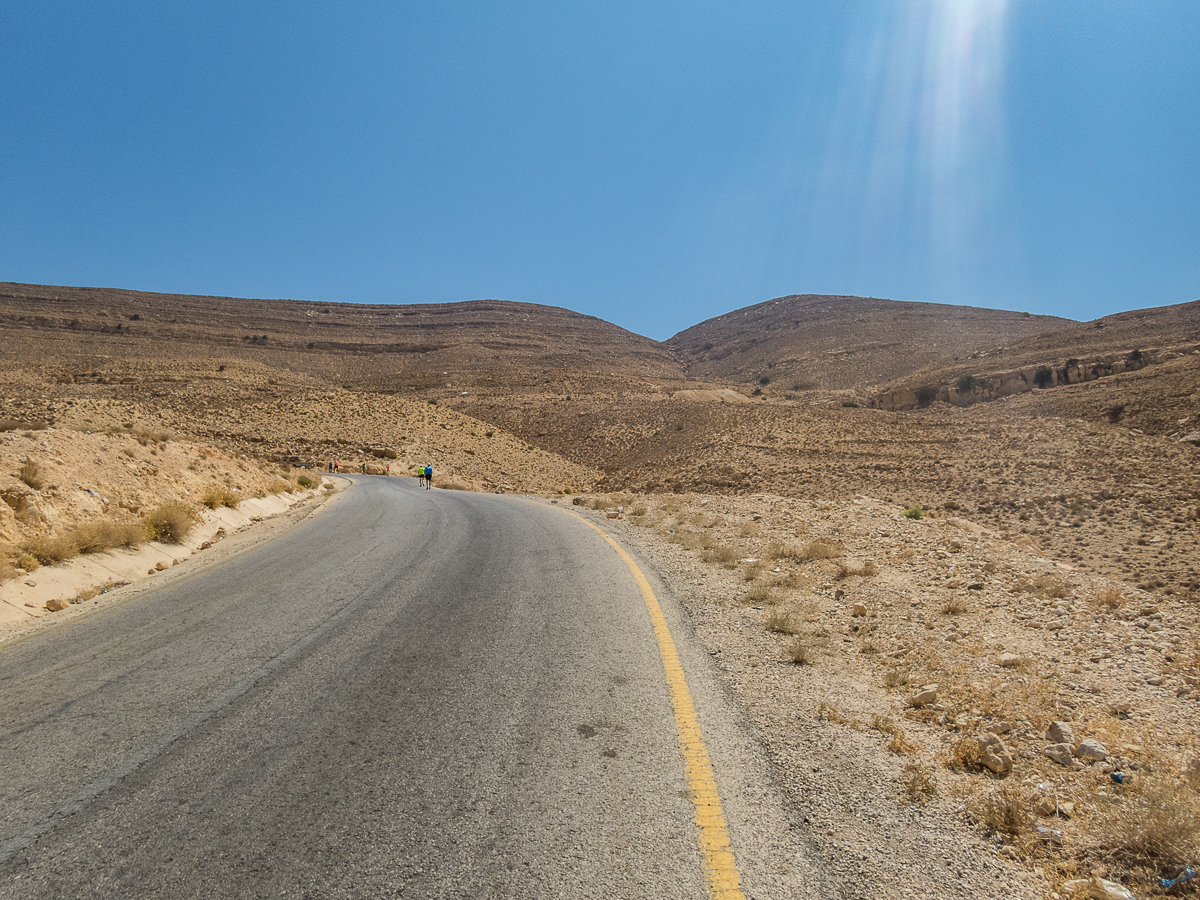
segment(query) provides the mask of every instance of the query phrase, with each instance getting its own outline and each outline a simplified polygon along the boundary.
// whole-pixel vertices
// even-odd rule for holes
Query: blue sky
[[[474,3],[349,2],[66,3],[7,0],[0,8],[0,280],[248,297],[401,303],[497,298],[569,307],[660,340],[713,315],[790,293],[834,293],[1023,310],[1080,319],[1200,299],[1200,4],[1192,0],[906,0],[902,2]]]

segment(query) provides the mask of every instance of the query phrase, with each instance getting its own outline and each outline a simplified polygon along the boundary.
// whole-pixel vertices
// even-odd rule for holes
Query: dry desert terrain
[[[0,596],[21,619],[51,620],[97,598],[83,582],[49,608],[10,603],[18,590],[82,559],[187,539],[170,529],[269,499],[315,502],[327,464],[400,477],[431,463],[440,488],[529,493],[580,511],[655,560],[773,759],[799,819],[849,897],[1152,895],[1200,861],[1200,671],[1197,447],[1200,443],[1200,302],[1127,313],[1087,323],[1013,313],[849,297],[785,297],[698,324],[662,344],[567,309],[501,302],[382,306],[159,295],[122,291],[0,283]]]

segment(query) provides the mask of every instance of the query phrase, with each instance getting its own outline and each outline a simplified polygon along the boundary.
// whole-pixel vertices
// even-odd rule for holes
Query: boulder
[[[1074,734],[1072,724],[1062,721],[1056,721],[1051,723],[1046,734],[1046,739],[1051,742],[1057,744],[1061,743],[1074,745]]]
[[[1103,744],[1094,738],[1090,738],[1081,742],[1075,749],[1075,756],[1080,759],[1091,762],[1094,761],[1104,761],[1110,756],[1109,752]]]
[[[1013,764],[1012,756],[999,737],[990,733],[985,733],[977,737],[981,763],[996,774],[1004,774],[1012,770]]]
[[[1047,757],[1055,762],[1065,766],[1071,766],[1073,762],[1073,755],[1071,745],[1066,743],[1057,743],[1049,745],[1045,748],[1044,752]]]
[[[49,601],[45,604],[45,608],[51,612],[55,612],[64,610],[70,606],[70,602],[68,600],[61,598],[56,598]]]

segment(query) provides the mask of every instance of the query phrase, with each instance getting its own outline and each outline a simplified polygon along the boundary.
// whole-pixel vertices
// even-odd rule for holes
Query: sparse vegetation
[[[788,660],[794,665],[803,666],[811,665],[815,663],[815,655],[811,649],[802,638],[798,637],[788,644],[785,652]]]
[[[151,540],[167,543],[181,543],[197,521],[196,515],[191,508],[180,502],[169,501],[162,504],[148,514],[144,520],[147,536]]]
[[[310,489],[314,483],[312,479],[306,475],[300,475],[297,479],[297,484],[304,489]]]
[[[938,794],[935,773],[932,767],[916,763],[908,763],[905,767],[905,797],[910,803],[923,804],[934,798]]]
[[[904,516],[910,519],[918,520],[923,518],[925,514],[921,504],[915,504],[905,509]]]
[[[240,498],[226,487],[220,485],[216,485],[209,488],[202,497],[202,504],[211,510],[221,507],[235,508],[240,504]]]
[[[19,480],[34,490],[41,491],[45,486],[45,484],[39,464],[34,460],[27,458],[22,465],[17,476]]]
[[[1005,835],[1011,838],[1019,837],[1033,830],[1033,819],[1027,804],[1016,787],[1005,784],[968,805],[968,810],[974,819],[990,833]]]

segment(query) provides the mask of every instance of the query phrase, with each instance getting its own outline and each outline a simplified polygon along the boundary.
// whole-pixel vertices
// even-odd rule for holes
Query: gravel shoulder
[[[1148,873],[1120,860],[1114,836],[1140,800],[1113,780],[1114,771],[1130,786],[1154,779],[1178,787],[1185,804],[1194,801],[1199,763],[1197,610],[1044,558],[1026,542],[1013,542],[959,518],[912,520],[894,505],[864,497],[830,503],[757,494],[746,498],[618,494],[578,498],[584,514],[656,563],[779,771],[788,798],[844,897],[1067,897],[1070,878],[1098,876],[1144,888]],[[1105,747],[1107,759],[1049,759],[1047,729],[1054,722],[1069,724],[1077,742],[1090,738]],[[978,740],[994,732],[1003,743],[1012,767],[997,774],[979,762]],[[1003,806],[1020,819],[1009,833],[994,813]],[[917,705],[912,697],[936,683],[935,700]],[[822,541],[832,548],[827,559],[808,555]],[[797,645],[807,657],[804,666],[791,661]]]

